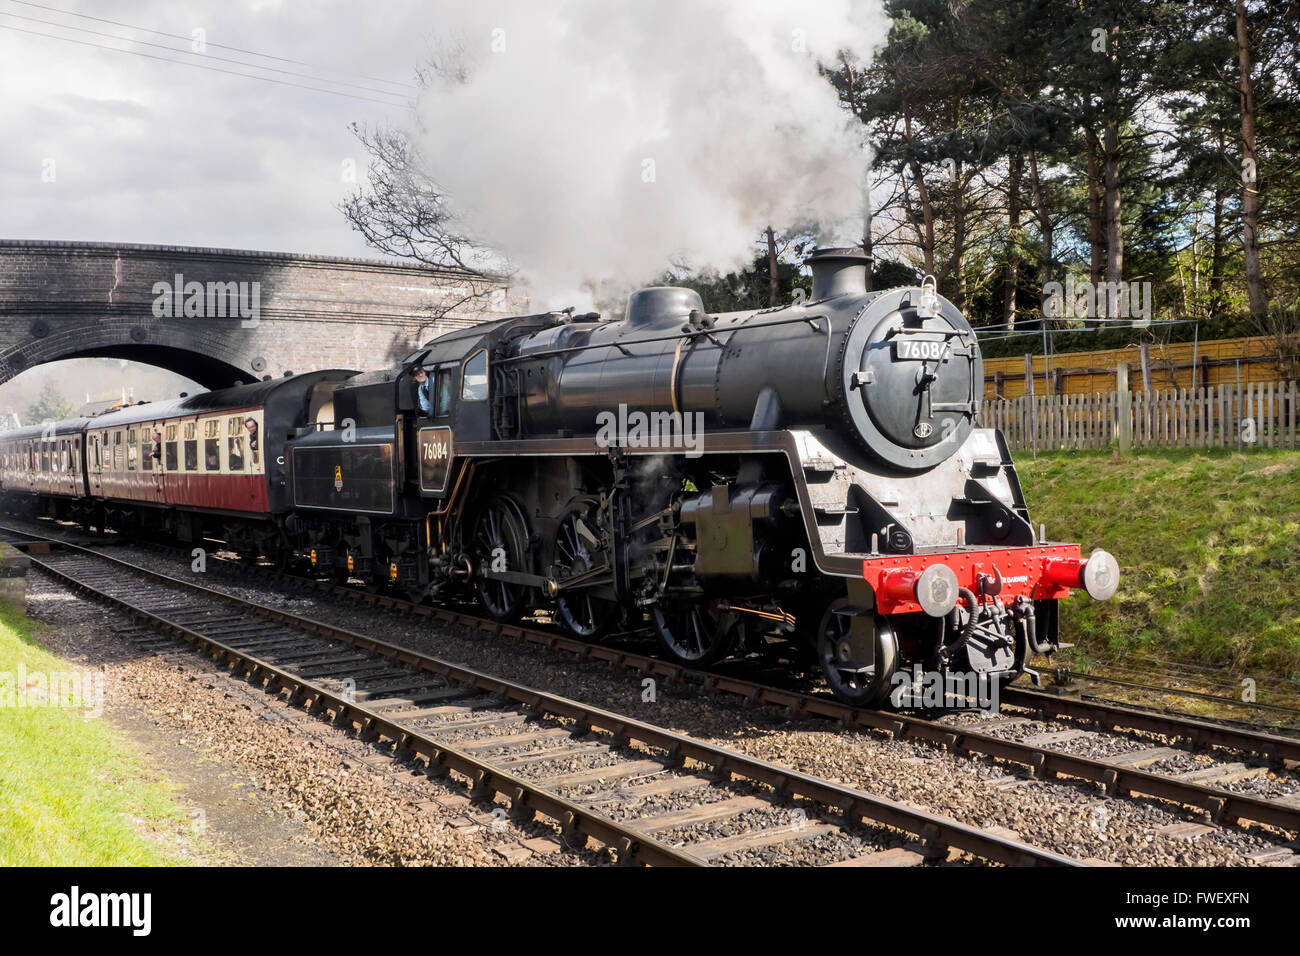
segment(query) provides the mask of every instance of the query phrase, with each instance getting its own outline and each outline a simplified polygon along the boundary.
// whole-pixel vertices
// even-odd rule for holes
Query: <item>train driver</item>
[[[430,384],[427,373],[423,367],[417,367],[413,372],[413,377],[416,387],[416,395],[422,417],[430,417],[432,413],[432,404],[430,394]]]

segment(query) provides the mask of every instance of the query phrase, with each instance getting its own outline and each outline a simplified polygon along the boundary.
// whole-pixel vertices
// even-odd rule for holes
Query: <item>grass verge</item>
[[[78,694],[79,706],[70,693],[61,693],[58,707],[49,700],[53,678],[66,690],[70,675],[85,673],[41,648],[32,638],[37,625],[8,604],[0,600],[0,866],[164,865],[180,862],[152,834],[175,834],[187,821],[183,810],[174,802],[164,783],[150,779],[134,751],[116,739],[105,719],[87,715],[95,710],[94,682]]]
[[[1238,674],[1259,671],[1281,677],[1300,678],[1300,452],[1259,450],[1240,455],[1224,449],[1145,450],[1122,458],[1110,451],[1017,455],[1017,465],[1034,523],[1045,522],[1049,538],[1082,542],[1085,556],[1095,547],[1114,553],[1123,571],[1119,592],[1110,602],[1097,603],[1078,593],[1062,605],[1062,637],[1089,652],[1109,656],[1128,654],[1221,667]]]

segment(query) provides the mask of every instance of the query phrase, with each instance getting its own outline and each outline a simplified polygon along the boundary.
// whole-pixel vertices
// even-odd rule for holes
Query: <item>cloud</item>
[[[860,222],[867,156],[856,130],[817,64],[834,60],[843,47],[865,56],[886,38],[887,22],[877,2],[834,0],[798,5],[774,1],[684,0],[612,4],[598,0],[558,0],[544,4],[438,2],[432,18],[439,26],[439,63],[452,67],[420,98],[418,139],[431,176],[451,194],[465,221],[518,266],[542,307],[569,304],[564,297],[583,300],[592,283],[630,284],[658,273],[674,258],[726,270],[752,258],[756,234],[767,224],[818,223],[827,239],[854,241]]]
[[[349,157],[364,171],[363,157],[347,126],[352,122],[398,122],[408,110],[334,96],[0,29],[4,96],[0,98],[0,128],[24,133],[9,137],[0,158],[0,206],[5,209],[4,237],[166,243],[373,256],[335,207],[351,188],[340,172]],[[61,2],[69,10],[189,37],[193,29],[204,29],[207,40],[345,71],[409,82],[426,47],[419,4],[378,1],[359,7],[341,2],[279,4],[245,0],[205,3],[140,2],[123,7]],[[189,43],[0,0],[0,12],[127,36],[188,51]],[[321,76],[320,81],[267,72],[266,77],[329,88],[323,77],[398,91],[394,104],[408,102],[412,91],[264,58],[264,66]],[[0,27],[13,27],[111,46],[128,46],[90,34],[0,15]],[[209,46],[206,59],[135,45],[136,51],[238,71],[239,67],[211,59],[218,56],[255,61],[253,57]],[[49,160],[54,161],[55,181],[41,180]],[[333,85],[362,97],[374,94]]]

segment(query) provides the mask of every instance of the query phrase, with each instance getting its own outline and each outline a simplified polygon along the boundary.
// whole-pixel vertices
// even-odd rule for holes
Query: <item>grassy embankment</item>
[[[1104,658],[1127,654],[1216,666],[1236,674],[1260,671],[1280,677],[1300,677],[1300,452],[1254,451],[1241,455],[1221,450],[1147,450],[1122,458],[1108,451],[1016,455],[1032,519],[1046,524],[1049,539],[1081,541],[1085,555],[1095,547],[1114,553],[1123,571],[1120,591],[1109,603],[1097,603],[1077,594],[1063,605],[1062,638]]]
[[[21,694],[27,703],[41,696],[40,682],[52,674],[73,672],[74,666],[46,652],[32,638],[39,626],[0,600],[0,865],[159,865],[177,862],[148,832],[172,831],[185,823],[185,814],[172,800],[165,785],[148,778],[138,757],[116,738],[105,719],[86,716],[94,708],[92,695],[80,706],[15,706]],[[16,688],[20,661],[24,668],[26,688]]]

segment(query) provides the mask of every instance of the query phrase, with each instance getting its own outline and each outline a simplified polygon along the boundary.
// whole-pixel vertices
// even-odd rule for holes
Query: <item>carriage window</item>
[[[480,350],[464,362],[462,374],[462,400],[469,401],[482,401],[487,399],[488,388],[487,350]]]
[[[221,423],[219,419],[212,419],[204,422],[204,448],[205,470],[212,472],[220,472],[220,439],[219,439]]]
[[[244,440],[242,436],[236,435],[232,435],[228,440],[228,466],[230,471],[244,471]]]
[[[248,450],[250,470],[257,471],[260,460],[260,431],[258,423],[254,417],[248,416],[240,423],[241,432],[245,438],[245,446]]]
[[[179,468],[178,461],[178,447],[176,441],[169,441],[165,443],[165,463],[167,471],[175,471]]]
[[[141,443],[141,468],[145,471],[152,471],[155,458],[155,451],[157,447],[157,438],[161,437],[156,431],[152,432],[146,428],[142,433],[143,439]]]
[[[62,466],[61,470],[66,473],[71,471],[72,467],[72,454],[70,441],[64,441],[62,444]]]
[[[127,435],[127,451],[126,449],[127,460],[126,464],[127,470],[132,471],[136,470],[138,455],[138,431],[135,429],[130,429]]]
[[[184,448],[184,465],[186,471],[194,471],[198,469],[198,445],[197,440],[187,440],[183,442]]]

